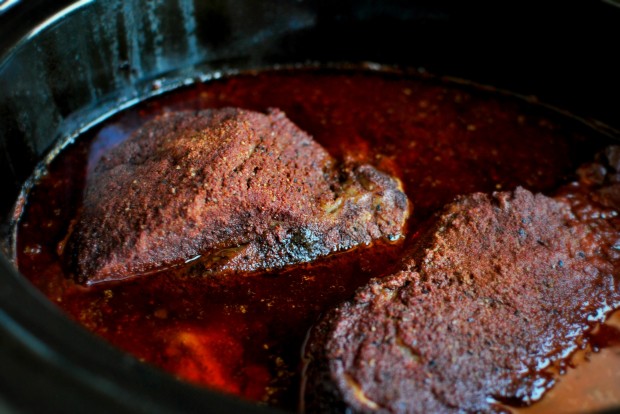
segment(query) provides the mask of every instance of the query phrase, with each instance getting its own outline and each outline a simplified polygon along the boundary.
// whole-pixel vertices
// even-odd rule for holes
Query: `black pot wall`
[[[609,1],[542,2],[538,1],[503,2],[274,0],[264,1],[164,1],[117,0],[76,3],[41,1],[19,3],[0,14],[0,189],[0,212],[3,219],[3,254],[0,258],[0,411],[36,412],[232,412],[269,410],[183,384],[117,351],[68,320],[17,273],[10,261],[11,241],[9,235],[12,208],[21,188],[42,160],[54,154],[62,137],[69,137],[119,107],[146,96],[165,91],[193,79],[206,79],[220,71],[263,67],[279,64],[306,62],[374,62],[428,70],[433,73],[464,78],[529,95],[592,120],[620,129],[620,65],[617,61],[620,20],[620,8]]]

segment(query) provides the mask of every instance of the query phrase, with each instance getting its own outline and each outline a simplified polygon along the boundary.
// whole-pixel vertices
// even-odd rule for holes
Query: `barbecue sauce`
[[[185,380],[288,410],[296,410],[301,376],[301,350],[307,331],[322,313],[344,300],[371,278],[386,276],[399,267],[400,259],[423,221],[459,194],[514,189],[517,185],[547,193],[572,179],[577,165],[590,160],[607,143],[596,133],[573,120],[514,97],[471,86],[386,71],[299,68],[240,74],[183,88],[149,100],[120,113],[86,133],[54,159],[29,193],[17,229],[16,259],[20,272],[78,323],[122,349]],[[87,288],[73,283],[62,270],[60,254],[68,229],[79,210],[85,179],[102,153],[128,137],[139,125],[165,111],[216,108],[228,105],[261,111],[276,106],[301,128],[309,133],[336,158],[351,157],[400,178],[413,208],[404,242],[380,242],[277,271],[238,275],[194,277],[173,269],[122,283]],[[620,403],[620,324],[611,322],[596,328],[558,376],[558,384],[541,401],[522,411],[549,409],[560,411],[592,409]]]

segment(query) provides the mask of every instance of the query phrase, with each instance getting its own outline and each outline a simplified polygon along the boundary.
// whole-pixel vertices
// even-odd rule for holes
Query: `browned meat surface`
[[[445,208],[421,235],[400,272],[383,279],[377,279],[359,290],[354,298],[326,315],[314,330],[306,348],[307,366],[305,390],[306,412],[366,412],[419,412],[496,411],[502,402],[527,404],[553,385],[554,377],[551,368],[560,364],[583,343],[583,335],[613,308],[620,305],[620,222],[616,211],[620,207],[618,148],[610,148],[600,160],[579,169],[580,182],[565,187],[553,198],[519,188],[515,191],[463,196]]]
[[[168,113],[146,124],[126,141],[102,158],[87,181],[82,211],[68,240],[65,252],[70,268],[80,282],[89,284],[125,279],[196,259],[203,271],[249,271],[278,267],[306,261],[382,237],[397,239],[401,234],[408,212],[408,202],[397,181],[368,165],[347,164],[339,168],[324,149],[276,109],[266,114],[231,108],[226,109]]]

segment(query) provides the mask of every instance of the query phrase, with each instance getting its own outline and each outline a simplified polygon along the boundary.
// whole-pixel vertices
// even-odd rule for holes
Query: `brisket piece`
[[[618,215],[620,192],[614,154],[620,154],[617,148],[609,148],[606,159],[580,168],[581,181],[565,187],[553,198],[518,188],[513,192],[462,196],[446,207],[419,236],[401,271],[382,279],[375,279],[358,291],[354,299],[329,312],[313,330],[306,346],[305,412],[472,412],[501,410],[500,403],[527,404],[540,397],[554,382],[553,370],[583,343],[585,333],[597,322],[602,321],[611,309],[620,305],[620,222]]]
[[[401,235],[408,212],[408,202],[397,181],[368,165],[349,164],[339,167],[324,149],[277,110],[265,114],[234,108],[167,113],[147,123],[124,142],[101,158],[87,180],[82,210],[68,239],[64,252],[70,271],[79,282],[88,284],[125,279],[196,260],[208,271],[251,271],[278,267],[306,261],[383,237],[396,240]]]

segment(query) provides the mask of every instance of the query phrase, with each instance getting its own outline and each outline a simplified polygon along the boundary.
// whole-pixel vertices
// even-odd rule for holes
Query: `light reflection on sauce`
[[[589,412],[620,407],[620,312],[617,311],[610,316],[605,325],[616,330],[615,338],[610,338],[613,342],[595,352],[590,349],[576,352],[571,359],[571,365],[578,368],[567,368],[564,375],[559,376],[555,386],[537,403],[525,408],[511,409],[515,414],[570,413]]]

